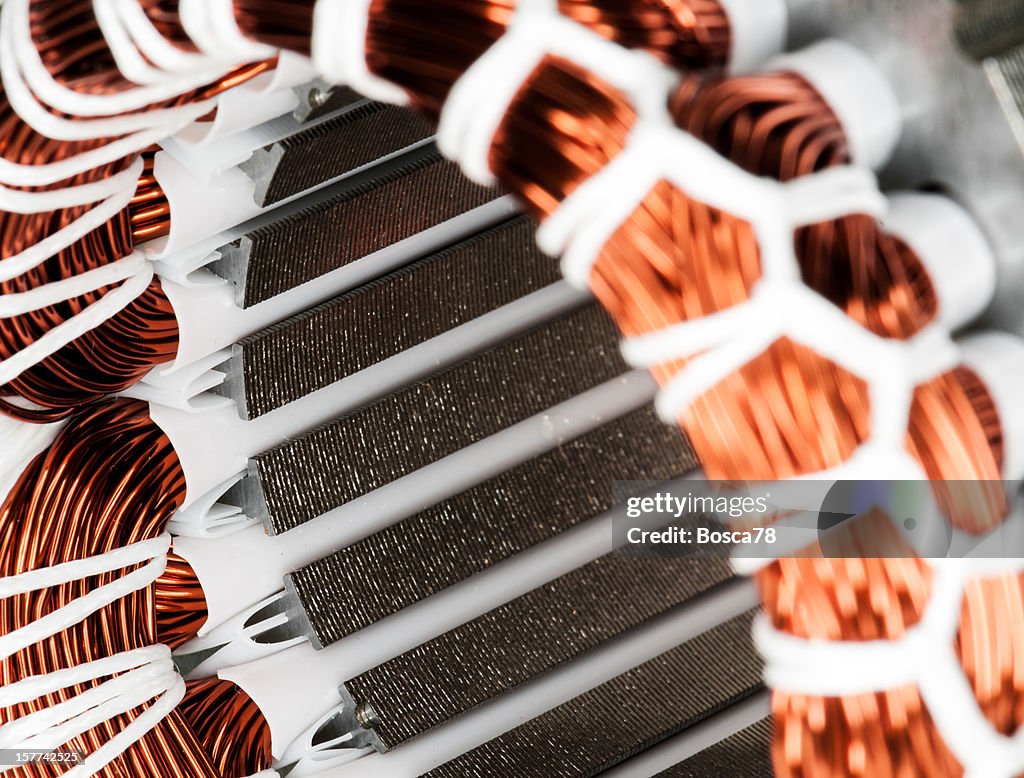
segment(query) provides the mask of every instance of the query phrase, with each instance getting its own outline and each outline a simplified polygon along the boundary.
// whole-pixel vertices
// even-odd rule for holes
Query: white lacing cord
[[[237,24],[232,0],[181,0],[178,11],[186,32],[203,54],[215,60],[227,60],[236,64],[264,59],[274,56],[278,53],[276,49],[248,38],[242,33]]]
[[[12,280],[38,267],[49,258],[72,245],[90,232],[106,223],[129,204],[136,190],[138,178],[143,168],[143,163],[140,158],[123,175],[124,186],[101,202],[67,225],[20,252],[3,259],[0,263],[0,283]]]
[[[1024,571],[1024,559],[940,559],[928,561],[934,571],[933,593],[920,622],[907,630],[902,638],[889,641],[830,641],[799,638],[776,630],[763,615],[755,623],[755,640],[766,661],[765,680],[773,688],[795,694],[832,697],[884,691],[915,684],[950,749],[965,770],[965,778],[1011,778],[1024,770],[1024,729],[1007,738],[992,727],[983,714],[956,654],[955,643],[965,585],[970,579]]]
[[[210,68],[211,63],[210,58],[203,54],[183,50],[166,39],[157,29],[136,0],[114,0],[117,5],[117,22],[123,26],[132,43],[152,62],[160,69],[172,73],[192,73]],[[110,0],[99,0],[104,3]]]
[[[117,676],[64,702],[0,726],[0,748],[56,749],[101,723],[156,699],[143,713],[79,765],[66,774],[75,778],[88,778],[118,756],[162,720],[184,697],[185,685],[174,665],[168,647],[156,644],[47,674],[30,677],[0,688],[0,708],[31,701],[45,695],[89,681]],[[153,583],[165,570],[171,536],[165,535],[91,557],[0,579],[0,597],[5,598],[120,570],[142,563],[140,568],[82,596],[43,617],[0,638],[0,659],[5,659],[28,646],[54,636],[114,602]]]
[[[125,281],[79,313],[57,325],[25,348],[0,362],[0,386],[14,380],[27,370],[43,361],[79,337],[99,326],[114,316],[145,292],[154,276],[152,264],[144,258],[141,252],[137,252],[119,263],[116,272],[123,273],[130,269],[131,273]],[[78,279],[68,279],[66,286],[64,281],[55,283],[65,294],[77,288]],[[54,298],[49,292],[34,299],[35,308],[46,307],[43,303]],[[88,276],[83,286],[95,285],[97,278],[89,274],[83,274],[79,279]],[[21,309],[26,310],[34,309],[23,302]]]
[[[155,60],[139,43],[152,46],[158,42],[148,35],[141,41],[136,40],[136,32],[153,33],[163,45],[156,44],[161,57],[165,56],[170,44],[158,34],[151,24],[140,26],[133,12],[137,11],[147,23],[148,19],[135,0],[125,3],[120,0],[93,0],[93,9],[104,38],[122,75],[128,80],[141,85],[151,85],[163,83],[176,78],[183,73],[193,72],[192,78],[211,80],[217,76],[220,69],[206,57],[192,55],[196,67],[190,71],[170,71],[151,63]]]
[[[83,117],[109,117],[88,123],[96,129],[93,137],[116,135],[164,124],[176,117],[191,111],[193,106],[159,109],[143,114],[120,116],[176,97],[207,84],[209,73],[194,75],[171,75],[160,83],[108,94],[88,94],[63,86],[52,76],[44,64],[32,39],[29,16],[29,0],[6,0],[3,9],[4,25],[10,27],[9,43],[13,45],[20,71],[27,85],[41,102],[67,114]]]
[[[96,181],[84,184],[46,191],[24,191],[8,189],[0,185],[0,209],[13,213],[26,214],[50,212],[56,210],[81,206],[97,203],[103,199],[127,192],[134,194],[138,183],[138,176],[141,171],[141,160],[137,160],[129,168],[115,175]],[[26,168],[22,166],[21,170],[27,172]]]
[[[324,79],[332,84],[344,84],[375,100],[402,105],[407,104],[409,100],[407,93],[396,85],[376,76],[369,71],[365,56],[365,43],[372,0],[317,0],[315,5],[312,44],[312,60]]]

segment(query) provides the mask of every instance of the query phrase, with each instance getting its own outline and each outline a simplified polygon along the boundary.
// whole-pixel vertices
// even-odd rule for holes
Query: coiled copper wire
[[[27,410],[8,401],[0,401],[0,411],[27,421],[51,421],[66,417],[74,408],[129,387],[157,365],[173,360],[177,350],[178,332],[175,314],[158,281],[154,280],[143,294],[114,317],[69,344],[3,388],[4,395],[16,395],[41,407]],[[152,178],[151,154],[136,197],[127,209],[35,269],[15,279],[0,284],[0,293],[18,292],[81,273],[130,255],[137,240],[158,237],[169,229],[169,209],[160,189]],[[60,304],[0,321],[0,358],[9,357],[102,297],[109,287]],[[18,252],[80,216],[88,207],[80,207],[48,214],[4,214],[0,222],[0,245],[6,257]]]
[[[29,465],[0,509],[0,575],[6,576],[89,556],[158,535],[184,497],[184,480],[178,460],[164,434],[148,419],[148,406],[137,401],[116,400],[88,409],[70,420],[53,445]],[[49,672],[157,642],[152,594],[151,588],[124,598],[57,635],[23,650],[0,665],[3,684],[36,674]],[[99,774],[107,778],[137,778],[141,776],[190,776],[220,778],[180,712],[176,711]],[[117,572],[0,601],[0,629],[5,634],[122,575]],[[67,747],[92,753],[136,716],[138,712],[117,717],[74,739]],[[2,712],[5,721],[58,703],[96,684],[87,683]],[[65,772],[65,767],[36,765],[24,769],[23,775],[51,776]]]
[[[366,60],[372,72],[405,88],[415,106],[436,119],[453,84],[505,31],[514,12],[515,0],[489,0],[485,2],[450,0],[425,6],[412,0],[373,0],[366,39]],[[580,2],[576,0],[559,0],[560,12],[624,45],[647,49],[681,68],[702,67],[724,63],[728,53],[730,36],[727,17],[717,0],[631,0],[627,2]]]
[[[719,67],[726,64],[730,53],[731,31],[728,17],[718,0],[633,0],[629,3],[618,0],[560,0],[559,9],[561,13],[625,47],[645,50],[654,54],[667,63],[681,69]]]
[[[234,5],[235,18],[240,30],[250,38],[279,49],[293,51],[309,56],[311,52],[311,42],[313,26],[313,14],[314,2],[293,2],[289,0],[235,0]]]
[[[184,477],[169,440],[149,418],[147,405],[137,401],[113,400],[86,409],[71,419],[52,446],[29,465],[0,510],[0,576],[94,555],[157,535],[184,498]],[[152,732],[98,774],[105,778],[174,777],[241,778],[269,767],[269,734],[261,715],[245,694],[218,684],[190,684],[186,701]],[[171,554],[165,572],[154,585],[122,599],[54,637],[23,650],[0,666],[0,679],[4,684],[38,673],[48,672],[159,641],[175,647],[195,636],[207,615],[202,590],[187,562]],[[119,572],[0,601],[0,629],[4,634],[125,573]],[[143,708],[96,727],[67,745],[91,753],[127,724]],[[57,703],[91,686],[84,684],[2,712],[0,719],[8,720]],[[61,767],[34,764],[19,774],[46,777],[64,772]],[[227,727],[241,727],[238,738],[217,733]]]
[[[160,642],[175,650],[196,636],[208,617],[206,598],[201,584],[195,572],[186,560],[173,553],[169,553],[165,571],[153,584],[153,605],[156,630]]]
[[[270,731],[266,719],[249,696],[232,682],[214,678],[189,682],[187,693],[179,708],[223,778],[243,778],[270,767],[272,762]]]
[[[879,693],[826,698],[775,692],[773,702],[776,734],[774,762],[778,778],[823,778],[853,776],[961,776],[964,771],[948,749],[915,687],[903,687]],[[919,621],[931,594],[932,576],[928,565],[913,558],[799,558],[778,561],[757,577],[775,626],[802,637],[849,641],[899,638],[908,628]],[[985,716],[1002,734],[1013,734],[1024,720],[1024,685],[1017,667],[1024,639],[1024,576],[1008,575],[969,583],[964,598],[957,647],[966,674]]]

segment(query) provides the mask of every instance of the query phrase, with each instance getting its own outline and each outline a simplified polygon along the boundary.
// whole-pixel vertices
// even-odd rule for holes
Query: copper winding
[[[636,0],[626,3],[616,0],[559,0],[559,9],[561,13],[625,47],[651,52],[667,63],[681,69],[720,67],[726,64],[730,53],[731,33],[728,16],[717,0]]]
[[[179,708],[212,761],[223,778],[244,778],[270,767],[272,762],[270,731],[265,718],[251,698],[234,683],[216,678],[189,682],[187,693]]]
[[[293,2],[289,0],[235,0],[234,5],[235,18],[241,31],[250,38],[279,49],[297,52],[309,56],[311,52],[311,41],[313,25],[313,2]]]
[[[178,332],[174,311],[156,279],[142,295],[106,322],[86,333],[3,388],[4,395],[17,395],[43,408],[27,411],[7,401],[0,401],[0,411],[30,421],[48,421],[66,417],[75,407],[124,389],[138,381],[155,366],[172,360],[177,352]],[[143,176],[135,201],[123,212],[28,273],[0,285],[2,294],[23,291],[112,262],[131,253],[136,240],[164,235],[169,226],[169,209],[160,189],[151,178],[151,161]],[[66,302],[0,322],[0,358],[6,358],[27,346],[54,327],[85,309],[109,290],[105,288]],[[0,249],[9,257],[79,217],[88,208],[80,207],[39,215],[3,214],[0,218]]]
[[[148,417],[148,405],[137,401],[113,400],[85,409],[71,419],[52,446],[29,465],[0,510],[0,575],[4,576],[93,555],[158,535],[184,497],[184,476],[169,440]],[[104,778],[166,777],[242,778],[269,766],[269,734],[258,710],[244,693],[216,682],[190,685],[186,701],[146,737],[98,774]],[[54,637],[25,649],[0,666],[0,681],[7,683],[30,675],[52,671],[159,641],[175,647],[193,637],[207,616],[202,590],[187,562],[171,554],[164,574],[153,586],[122,599]],[[34,620],[90,590],[124,574],[119,572],[0,601],[0,628],[5,633]],[[96,750],[142,709],[94,728],[68,745],[88,753]],[[3,712],[0,720],[8,720],[60,702],[88,687],[88,683]],[[63,768],[32,766],[16,774],[28,776],[59,775]],[[225,723],[231,722],[232,736],[224,735]],[[234,726],[243,727],[235,737]]]
[[[186,560],[173,553],[169,553],[165,571],[156,581],[152,588],[153,599],[152,604],[157,634],[160,642],[175,650],[196,636],[207,619],[208,613],[205,595],[201,584],[195,572]]]
[[[163,433],[149,419],[146,404],[118,399],[86,410],[70,420],[50,449],[31,462],[0,510],[0,574],[5,576],[93,555],[158,535],[184,496],[184,479],[177,458]],[[157,641],[151,589],[122,599],[58,635],[21,651],[0,666],[3,683],[64,668]],[[136,778],[141,775],[219,777],[197,743],[182,715],[176,711],[132,748],[99,774],[107,778]],[[6,633],[123,574],[118,572],[0,601],[0,629]],[[120,716],[75,739],[68,747],[93,752],[126,725],[132,716]],[[3,712],[4,721],[53,705],[94,685],[85,684]],[[51,775],[64,771],[58,768],[32,767],[25,775]]]

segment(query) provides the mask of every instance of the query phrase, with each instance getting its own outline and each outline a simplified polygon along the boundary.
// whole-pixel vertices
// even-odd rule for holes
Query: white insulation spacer
[[[1024,396],[1024,339],[1007,333],[986,332],[965,338],[961,343],[964,365],[976,373],[985,385],[995,405],[1002,428],[1004,447],[1003,477],[1014,482],[1024,478],[1024,405],[1021,401]]]
[[[907,192],[890,195],[890,211],[883,220],[885,229],[906,243],[922,262],[934,286],[939,304],[938,321],[948,329],[956,330],[976,319],[990,303],[996,290],[996,260],[985,236],[970,214],[954,201],[943,195]]]
[[[768,64],[770,70],[794,72],[805,78],[821,95],[840,121],[849,143],[853,163],[879,171],[889,160],[900,138],[903,120],[900,104],[887,77],[865,53],[849,43],[831,39],[816,43],[796,52],[777,57]]]
[[[730,23],[730,48],[729,71],[735,75],[754,71],[770,58],[784,50],[788,31],[788,12],[785,0],[719,0]]]

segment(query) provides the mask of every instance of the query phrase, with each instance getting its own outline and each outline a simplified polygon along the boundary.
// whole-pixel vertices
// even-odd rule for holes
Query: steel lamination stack
[[[0,11],[3,137],[0,141],[0,497],[0,752],[14,775],[125,778],[496,776],[1011,776],[1022,772],[1024,581],[1017,488],[1024,473],[1024,349],[1012,294],[1024,289],[1007,205],[1024,195],[1024,157],[998,109],[1016,45],[1013,4],[961,3],[956,35],[980,68],[953,48],[953,6],[850,9],[829,0],[496,0],[268,2],[264,0],[5,0]],[[755,556],[659,557],[627,547],[622,527],[728,530],[729,516],[632,516],[625,501],[700,481],[927,481],[943,521],[939,554],[899,518],[875,511],[824,537]],[[991,192],[971,169],[963,128],[987,127],[977,169],[1003,169]],[[925,51],[950,88],[906,64]],[[971,92],[955,122],[939,94]],[[885,57],[905,31],[911,56]]]

